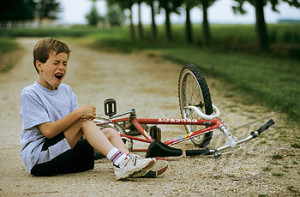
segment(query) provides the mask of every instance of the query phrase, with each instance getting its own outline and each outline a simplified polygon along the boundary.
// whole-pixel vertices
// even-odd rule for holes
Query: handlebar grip
[[[256,131],[260,134],[264,131],[266,130],[271,126],[275,124],[276,123],[272,120],[274,119],[271,119],[263,125],[258,129]]]

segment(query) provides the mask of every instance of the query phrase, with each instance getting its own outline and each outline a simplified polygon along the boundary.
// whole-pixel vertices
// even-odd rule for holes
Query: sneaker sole
[[[146,170],[144,170],[138,173],[134,173],[133,176],[135,178],[154,178],[160,175],[165,172],[168,168],[168,163],[165,158],[159,157],[155,157],[156,161],[156,164],[152,167]]]
[[[138,169],[134,169],[125,174],[121,175],[123,176],[117,177],[116,176],[116,180],[122,180],[128,178],[132,178],[134,174],[139,173],[143,171],[149,171],[147,170],[151,168],[155,165],[156,161],[157,160],[153,160],[146,165],[147,166],[141,167],[141,168],[137,170]]]

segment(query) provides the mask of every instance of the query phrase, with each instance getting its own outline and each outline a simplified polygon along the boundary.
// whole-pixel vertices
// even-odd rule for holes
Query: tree
[[[93,0],[92,5],[90,12],[85,16],[88,21],[88,25],[93,26],[97,26],[99,22],[102,18],[98,13],[96,6],[96,1],[94,1]]]
[[[170,14],[173,12],[178,14],[179,13],[178,9],[181,5],[183,2],[183,0],[159,0],[159,7],[164,9],[165,11],[165,24],[166,38],[167,42],[171,42],[172,40],[172,32],[171,27]]]
[[[139,37],[142,42],[144,39],[144,32],[142,23],[141,18],[141,4],[143,0],[137,0],[138,6],[138,27]]]
[[[154,5],[154,0],[145,0],[146,3],[150,6],[151,12],[151,31],[152,39],[154,42],[157,41],[157,27],[155,19],[155,15],[156,13]]]
[[[255,27],[256,31],[256,37],[258,44],[258,45],[261,50],[265,50],[269,49],[269,44],[267,32],[267,28],[266,23],[264,17],[264,12],[263,8],[268,2],[271,3],[272,10],[276,12],[279,12],[276,8],[279,3],[282,2],[288,3],[291,7],[292,6],[299,8],[300,4],[298,0],[235,0],[238,4],[232,7],[234,12],[235,13],[239,13],[244,14],[247,12],[243,9],[243,5],[246,1],[248,2],[253,6],[255,7],[256,19],[256,23]]]
[[[211,37],[208,19],[208,8],[213,4],[214,4],[216,0],[185,0],[185,5],[186,17],[185,28],[187,41],[188,43],[192,43],[193,41],[192,28],[192,24],[190,20],[190,10],[196,6],[200,6],[201,9],[202,7],[202,18],[203,16],[202,25],[202,42],[204,46],[209,46],[211,41]]]
[[[13,0],[15,1],[7,0],[0,0],[0,21],[2,21],[3,25],[6,26],[8,21],[14,21],[12,22],[21,21],[33,20],[35,16],[34,13],[35,13],[35,9],[36,3],[32,0]]]
[[[110,6],[109,5],[108,10],[107,16],[108,22],[109,22],[111,26],[121,26],[124,21],[124,14],[120,7],[118,6],[120,5],[115,4]]]
[[[188,43],[192,43],[193,41],[193,35],[192,24],[190,18],[190,11],[191,9],[199,4],[199,1],[191,0],[185,0],[185,15],[186,13],[185,28],[186,38]]]
[[[199,0],[200,4],[200,7],[202,7],[203,18],[202,25],[202,41],[204,46],[209,46],[211,42],[211,36],[209,24],[208,19],[208,9],[211,5],[215,3],[216,0]]]
[[[61,11],[60,6],[60,4],[54,0],[38,0],[36,6],[36,10],[37,16],[39,20],[39,24],[42,25],[42,20],[46,18],[51,19],[56,19],[57,17],[57,13]]]
[[[108,5],[109,7],[109,5],[118,4],[122,10],[124,10],[128,9],[130,13],[129,20],[130,18],[130,34],[131,40],[135,40],[136,39],[134,26],[133,22],[132,11],[132,7],[135,2],[135,0],[106,0]]]

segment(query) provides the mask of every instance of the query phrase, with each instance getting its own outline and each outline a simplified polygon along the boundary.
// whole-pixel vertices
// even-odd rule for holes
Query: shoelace
[[[136,165],[137,161],[137,156],[133,154],[131,154],[129,155],[132,160],[133,160],[133,164]]]

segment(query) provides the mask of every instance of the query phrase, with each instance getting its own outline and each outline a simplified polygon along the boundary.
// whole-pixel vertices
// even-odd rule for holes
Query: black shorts
[[[51,176],[59,174],[73,173],[86,171],[94,168],[94,150],[92,146],[84,139],[80,139],[77,143],[73,149],[69,149],[50,160],[49,161],[37,164],[31,169],[31,174],[37,176]],[[51,152],[55,146],[62,142],[66,140],[64,134],[62,133],[52,139],[46,139],[46,140],[41,150],[46,152],[51,149]]]

